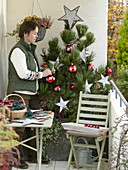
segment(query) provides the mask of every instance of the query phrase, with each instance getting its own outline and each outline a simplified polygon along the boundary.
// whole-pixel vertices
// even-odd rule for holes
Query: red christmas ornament
[[[90,125],[89,124],[85,124],[85,127],[90,127]]]
[[[55,77],[52,75],[51,75],[47,77],[46,80],[48,83],[53,83],[55,81]]]
[[[100,126],[96,125],[95,128],[99,129],[99,127]]]
[[[55,87],[54,86],[54,90],[55,92],[59,92],[60,90],[60,86],[59,85]]]
[[[97,83],[99,82],[95,83],[96,88],[99,89],[101,88],[99,87],[101,87],[99,83]]]
[[[40,66],[43,67],[47,67],[47,64],[44,63]]]
[[[111,75],[112,74],[112,70],[109,68],[107,68],[106,71],[106,75]]]
[[[77,71],[77,67],[75,65],[71,64],[68,68],[68,71],[71,73],[76,73]]]
[[[76,86],[74,83],[70,85],[70,89],[74,89]]]
[[[89,64],[88,66],[87,64],[88,69],[91,69],[93,72],[94,68],[94,65],[93,64]]]
[[[85,124],[85,127],[95,128],[99,129],[99,126],[97,125],[93,125]]]
[[[67,45],[66,47],[66,51],[67,53],[71,53],[73,46],[71,45]]]

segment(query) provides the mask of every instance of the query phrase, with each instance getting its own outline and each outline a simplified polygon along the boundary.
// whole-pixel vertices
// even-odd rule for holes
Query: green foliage
[[[94,35],[93,33],[89,32],[86,34],[86,40],[84,40],[85,48],[92,44],[92,42],[93,44],[95,40]]]
[[[49,42],[48,54],[46,54],[46,51],[43,47],[42,52],[42,54],[41,55],[44,61],[44,62],[48,62],[50,60],[55,61],[57,57],[58,57],[60,53],[60,49],[59,44],[58,46],[59,41],[57,37],[56,37],[51,40]]]
[[[121,65],[123,66],[119,67],[118,66],[117,72],[118,78],[116,82],[117,86],[123,95],[126,99],[127,101],[128,99],[128,65],[126,66]]]
[[[123,66],[128,65],[128,11],[127,9],[123,20],[122,26],[121,24],[119,35],[120,33],[120,37],[117,44],[118,51],[117,58],[117,62],[118,66],[125,65]]]
[[[107,62],[107,67],[111,69],[115,68],[114,67],[114,64],[112,60],[110,59],[108,59]]]
[[[71,30],[65,29],[64,31],[60,33],[60,35],[62,39],[65,44],[65,45],[72,44],[74,44],[72,43],[76,40],[76,36],[75,32],[74,32]]]
[[[77,33],[79,38],[83,37],[86,33],[88,29],[88,26],[79,24],[76,25]]]

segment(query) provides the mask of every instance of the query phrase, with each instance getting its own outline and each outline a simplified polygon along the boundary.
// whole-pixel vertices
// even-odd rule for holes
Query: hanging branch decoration
[[[85,93],[91,93],[90,89],[93,84],[88,84],[88,81],[86,79],[85,88]]]
[[[68,109],[67,105],[69,101],[70,100],[64,101],[60,96],[60,102],[55,104],[61,107],[60,108],[59,112],[60,112],[64,109]]]
[[[84,21],[77,15],[78,10],[80,6],[77,7],[72,10],[71,10],[64,5],[65,15],[58,19],[60,21],[68,21],[69,27],[71,29],[72,29],[74,22],[80,21]]]
[[[103,78],[98,81],[99,82],[103,84],[103,86],[104,88],[106,84],[110,84],[108,81],[108,76],[104,77],[101,73],[101,78]]]
[[[9,36],[15,36],[17,41],[19,40],[19,34],[18,36],[20,25],[25,21],[32,21],[38,23],[38,24],[40,28],[40,30],[43,30],[43,33],[45,37],[46,29],[52,28],[51,27],[53,23],[53,19],[52,21],[51,17],[46,15],[45,17],[40,17],[36,15],[31,15],[33,16],[28,16],[24,18],[24,19],[20,21],[21,22],[16,24],[16,28],[10,33],[6,33],[6,37]],[[43,36],[41,40],[43,40],[44,37]],[[39,41],[38,39],[37,41]],[[39,34],[38,35],[39,37]]]

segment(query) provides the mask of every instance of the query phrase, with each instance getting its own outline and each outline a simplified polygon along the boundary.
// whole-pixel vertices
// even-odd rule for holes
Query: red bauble
[[[74,83],[70,85],[70,89],[74,89],[76,86]]]
[[[48,83],[53,83],[55,81],[55,77],[52,75],[51,75],[47,77],[46,80]]]
[[[85,124],[85,127],[95,128],[99,129],[99,126],[97,125],[93,125]]]
[[[76,73],[77,71],[77,67],[75,65],[71,64],[68,68],[68,71],[71,73]]]
[[[88,66],[87,64],[88,69],[91,69],[93,72],[94,68],[94,65],[93,64],[89,64]]]
[[[44,63],[40,66],[43,67],[47,67],[47,64]]]
[[[90,127],[90,125],[89,124],[85,124],[85,127]]]
[[[60,90],[60,86],[58,85],[59,86],[55,86],[54,89],[55,92],[59,92]]]
[[[66,48],[65,48],[67,53],[71,53],[73,46],[71,45],[67,45]]]
[[[97,83],[99,82],[95,83],[96,89],[100,89],[100,87],[101,87],[99,83]]]
[[[112,74],[112,70],[109,68],[107,68],[106,71],[106,75],[111,75]]]

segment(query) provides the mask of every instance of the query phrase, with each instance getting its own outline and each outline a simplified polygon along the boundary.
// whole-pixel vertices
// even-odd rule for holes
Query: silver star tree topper
[[[63,21],[67,20],[70,28],[71,29],[73,25],[74,21],[83,21],[77,14],[78,10],[80,6],[77,7],[72,10],[71,10],[64,5],[65,15],[58,19],[58,20]]]

